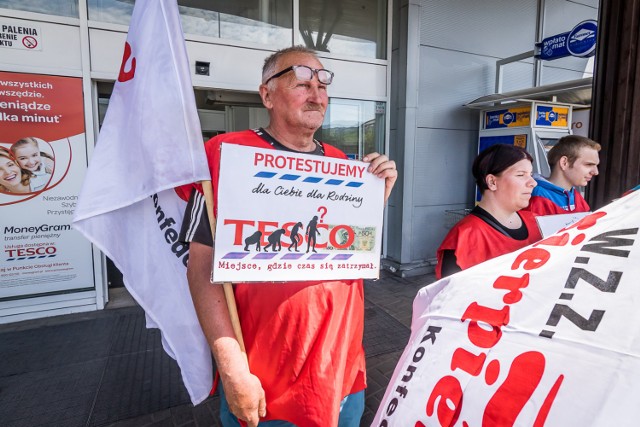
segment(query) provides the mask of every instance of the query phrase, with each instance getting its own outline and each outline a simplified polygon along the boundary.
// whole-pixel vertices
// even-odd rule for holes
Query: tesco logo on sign
[[[57,250],[55,246],[42,246],[38,247],[34,247],[13,249],[5,249],[5,251],[10,258],[20,257],[39,256],[53,255],[56,254]]]

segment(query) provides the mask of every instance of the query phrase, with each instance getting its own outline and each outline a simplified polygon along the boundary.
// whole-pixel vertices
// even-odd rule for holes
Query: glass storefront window
[[[185,33],[226,39],[231,40],[266,44],[279,48],[291,45],[292,35],[292,0],[242,0],[228,1],[178,0],[179,8],[182,20],[183,29]],[[133,0],[88,0],[89,19],[97,21],[128,25],[133,8]]]
[[[300,33],[305,45],[309,48],[319,51],[323,51],[351,56],[382,59],[386,59],[387,4],[387,0],[300,0]]]
[[[374,151],[383,152],[385,133],[385,115],[386,103],[382,102],[331,98],[329,104],[322,127],[315,133],[315,138],[335,146],[343,151],[352,159],[361,158],[365,155]]]
[[[127,25],[129,25],[131,14],[133,9],[134,1],[120,0],[88,0],[88,19],[103,22]]]
[[[78,6],[78,0],[0,0],[0,8],[47,14],[68,17],[77,18],[79,17]]]

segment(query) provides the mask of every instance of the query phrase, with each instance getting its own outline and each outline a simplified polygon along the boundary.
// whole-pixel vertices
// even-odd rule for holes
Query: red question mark
[[[316,210],[319,212],[321,212],[320,217],[320,221],[318,222],[322,223],[323,221],[323,219],[327,212],[328,211],[326,207],[322,206],[321,206]]]

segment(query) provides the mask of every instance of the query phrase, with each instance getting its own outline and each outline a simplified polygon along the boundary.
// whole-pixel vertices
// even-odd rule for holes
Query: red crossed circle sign
[[[30,36],[25,36],[22,40],[23,45],[27,48],[30,49],[37,47],[38,43],[36,39],[34,37]]]

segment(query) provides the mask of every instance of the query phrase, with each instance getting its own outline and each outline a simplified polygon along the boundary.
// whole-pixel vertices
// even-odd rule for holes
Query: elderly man
[[[190,255],[187,274],[192,297],[201,325],[213,352],[222,384],[221,417],[224,425],[238,425],[235,417],[245,421],[249,426],[263,425],[334,426],[358,426],[364,406],[364,389],[366,385],[365,358],[362,346],[363,318],[363,281],[357,280],[235,284],[234,291],[247,352],[245,358],[234,335],[222,287],[210,283],[212,263],[212,241],[201,195],[193,191],[183,226],[184,240],[190,241]],[[321,126],[328,103],[327,87],[332,83],[333,73],[325,69],[313,51],[300,47],[292,47],[277,52],[265,60],[259,94],[270,115],[270,124],[267,128],[224,134],[205,143],[216,197],[220,146],[222,142],[332,157],[347,158],[340,150],[314,139],[314,132]],[[364,157],[370,172],[385,180],[385,201],[389,195],[397,177],[396,164],[383,155],[372,153]]]
[[[598,171],[600,144],[586,137],[575,135],[568,135],[563,137],[552,147],[547,156],[551,169],[551,174],[549,178],[545,178],[539,175],[534,175],[537,185],[533,190],[529,206],[525,209],[537,215],[545,215],[564,214],[574,212],[587,212],[591,209],[576,187],[586,186],[594,176],[598,175]]]

